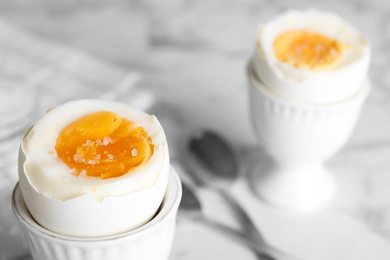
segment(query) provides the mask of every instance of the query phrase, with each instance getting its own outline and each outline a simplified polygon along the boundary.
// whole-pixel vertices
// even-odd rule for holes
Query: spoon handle
[[[266,247],[262,244],[257,244],[250,240],[241,233],[223,224],[204,217],[201,217],[197,220],[201,223],[217,230],[225,234],[230,236],[233,239],[248,247],[253,251],[256,256],[257,260],[281,260],[281,259],[273,257],[269,252],[268,254],[268,248]]]
[[[267,250],[268,252],[272,252],[273,254],[278,256],[278,258],[284,258],[289,257],[279,250],[269,245],[269,244],[264,238],[259,231],[257,227],[248,215],[246,211],[242,207],[231,193],[223,189],[218,190],[221,195],[225,200],[231,207],[237,219],[240,223],[240,226],[244,229],[240,232],[236,232],[238,233],[247,240],[257,246]],[[292,260],[294,258],[287,258]],[[266,259],[268,258],[263,258]]]
[[[237,201],[234,196],[226,190],[221,190],[219,191],[222,196],[223,196],[225,200],[231,207],[237,219],[240,223],[242,228],[243,228],[243,232],[247,238],[251,240],[252,241],[265,246],[268,246],[267,243],[264,238],[258,230],[258,229],[251,219],[248,215],[247,213]]]

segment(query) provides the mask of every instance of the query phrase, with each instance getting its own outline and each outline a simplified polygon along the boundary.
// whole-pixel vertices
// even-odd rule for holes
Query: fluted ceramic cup
[[[346,143],[354,128],[360,114],[361,108],[370,90],[368,79],[364,82],[356,95],[345,101],[328,104],[310,104],[290,101],[277,96],[268,91],[254,72],[252,63],[249,63],[247,70],[248,78],[250,83],[249,90],[249,99],[251,115],[255,130],[261,140],[261,144],[266,153],[272,158],[272,162],[267,165],[258,165],[252,177],[252,185],[257,194],[266,202],[278,207],[302,211],[308,211],[320,209],[329,203],[334,193],[336,184],[334,178],[322,164],[331,157]]]
[[[15,187],[12,198],[13,211],[25,234],[34,260],[105,260],[109,259],[122,260],[164,260],[168,259],[173,240],[176,221],[176,216],[182,195],[181,184],[179,176],[171,166],[167,190],[159,210],[155,217],[148,223],[134,230],[124,233],[111,236],[95,238],[78,238],[61,235],[48,230],[39,225],[31,216],[26,206],[18,184]]]

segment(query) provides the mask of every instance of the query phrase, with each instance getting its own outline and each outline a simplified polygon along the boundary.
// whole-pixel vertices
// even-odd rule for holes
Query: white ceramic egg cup
[[[336,185],[334,178],[322,164],[332,156],[346,143],[354,128],[365,100],[370,91],[370,85],[368,80],[363,84],[359,92],[353,97],[345,101],[328,104],[311,104],[288,101],[269,92],[256,75],[251,61],[248,66],[247,71],[250,84],[249,91],[249,99],[251,115],[255,130],[261,141],[262,148],[273,160],[266,165],[259,163],[254,168],[251,183],[258,196],[266,202],[276,207],[301,211],[311,211],[320,209],[327,205],[331,200],[335,191]]]
[[[164,260],[168,259],[173,240],[176,221],[176,217],[182,194],[181,183],[178,175],[171,166],[169,180],[165,196],[158,212],[154,218],[146,224],[134,230],[124,233],[116,235],[96,238],[77,238],[58,234],[48,230],[39,225],[32,217],[27,208],[18,183],[13,190],[12,203],[14,213],[26,236],[29,247],[34,260],[105,260],[109,259],[122,260]]]

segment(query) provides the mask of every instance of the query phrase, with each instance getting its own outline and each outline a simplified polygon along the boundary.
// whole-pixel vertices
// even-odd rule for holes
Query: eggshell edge
[[[66,201],[56,200],[49,197],[35,190],[30,184],[24,171],[23,167],[26,157],[20,148],[19,155],[19,179],[21,191],[30,212],[34,219],[42,226],[54,232],[65,235],[77,237],[99,237],[117,234],[132,230],[148,222],[156,213],[161,203],[165,193],[169,176],[169,159],[164,160],[164,164],[161,172],[154,185],[150,187],[128,194],[117,196],[105,197],[102,201],[98,201],[87,194]]]

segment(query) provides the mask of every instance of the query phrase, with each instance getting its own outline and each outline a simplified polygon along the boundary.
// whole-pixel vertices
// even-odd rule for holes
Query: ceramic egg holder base
[[[311,211],[323,208],[331,201],[336,188],[336,183],[333,176],[323,165],[325,161],[331,157],[345,144],[352,132],[360,113],[361,108],[370,90],[370,85],[367,79],[362,85],[358,93],[353,97],[345,101],[328,104],[311,104],[288,101],[273,94],[266,88],[255,74],[251,62],[248,67],[250,109],[255,130],[260,138],[262,147],[272,160],[266,163],[260,162],[254,167],[254,171],[251,175],[251,184],[258,196],[266,202],[277,207],[302,211]]]
[[[181,199],[181,185],[179,177],[172,167],[170,173],[168,185],[163,202],[156,216],[150,221],[144,225],[134,230],[116,235],[94,238],[84,238],[72,237],[56,233],[44,228],[35,221],[28,210],[21,192],[19,184],[16,185],[12,197],[12,204],[14,213],[20,225],[26,236],[31,253],[34,260],[51,260],[55,259],[70,260],[80,259],[87,260],[104,260],[108,259],[123,260],[164,260],[168,259],[173,240],[176,221],[177,210]]]
[[[326,206],[331,200],[336,189],[336,183],[332,174],[321,164],[293,165],[283,164],[282,162],[276,163],[271,159],[273,161],[263,162],[258,162],[252,169],[250,181],[252,187],[260,199],[273,206],[289,210],[306,212],[320,209]]]

